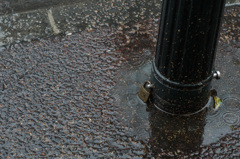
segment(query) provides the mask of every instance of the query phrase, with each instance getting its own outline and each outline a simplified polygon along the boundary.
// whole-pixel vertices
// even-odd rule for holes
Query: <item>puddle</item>
[[[239,119],[240,117],[240,95],[236,94],[225,94],[225,96],[220,96],[222,103],[218,110],[213,109],[214,104],[212,99],[208,108],[201,112],[191,116],[186,117],[184,116],[175,116],[169,115],[157,110],[150,104],[143,103],[136,95],[140,88],[141,84],[150,79],[152,63],[149,60],[147,63],[134,69],[130,69],[121,76],[122,77],[115,88],[115,92],[114,93],[119,104],[121,114],[119,118],[125,124],[131,128],[132,134],[136,135],[139,139],[148,141],[149,145],[153,148],[151,150],[156,155],[172,157],[173,156],[187,154],[196,154],[201,155],[200,148],[209,149],[208,146],[212,144],[221,143],[221,139],[225,137],[228,134],[234,133],[234,129],[240,125]],[[217,85],[221,82],[224,87],[217,89],[218,93],[225,91],[225,87],[228,87],[228,82],[220,80]],[[239,142],[239,138],[233,138],[228,144]],[[219,151],[219,153],[228,154],[228,151]],[[239,87],[240,83],[236,81],[235,87]],[[213,83],[213,88],[215,88],[217,84]],[[231,63],[230,63],[224,68],[227,69]],[[230,71],[230,74],[234,74],[234,71]],[[233,91],[230,93],[238,93]]]
[[[239,79],[240,75],[239,71],[240,67],[238,63],[239,57],[239,48],[238,44],[239,40],[236,35],[238,34],[240,28],[232,28],[237,23],[239,18],[227,19],[230,15],[224,17],[223,27],[220,40],[215,67],[220,70],[223,76],[221,80],[217,81],[213,81],[212,87],[217,90],[218,95],[222,101],[220,108],[217,110],[213,110],[213,99],[211,102],[210,107],[201,112],[190,117],[186,117],[172,116],[156,110],[151,104],[145,104],[137,97],[137,93],[144,82],[150,79],[152,65],[150,60],[146,60],[144,64],[133,68],[123,69],[123,73],[119,76],[120,80],[114,90],[115,97],[120,107],[120,114],[118,118],[125,124],[131,128],[131,133],[147,143],[150,148],[148,150],[153,156],[166,157],[205,157],[209,156],[216,157],[235,157],[239,156],[239,133],[238,128],[240,124],[240,93],[239,95],[240,84]],[[231,8],[230,10],[235,11],[240,8]],[[227,12],[234,16],[236,12],[231,13],[227,11]],[[228,32],[223,32],[226,30],[226,26],[228,26]],[[231,154],[232,150],[235,153]],[[231,24],[227,22],[232,21]]]

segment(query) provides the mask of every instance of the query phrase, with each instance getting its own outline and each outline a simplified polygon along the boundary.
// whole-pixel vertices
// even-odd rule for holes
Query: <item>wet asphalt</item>
[[[159,19],[160,10],[161,6],[161,1],[154,0],[150,1],[124,1],[108,1],[106,0],[98,1],[91,0],[87,2],[83,1],[76,3],[65,5],[58,5],[51,7],[43,7],[36,10],[27,10],[19,12],[8,12],[0,14],[0,26],[1,30],[0,37],[0,45],[4,45],[8,44],[17,43],[24,41],[29,41],[40,38],[45,37],[49,37],[53,35],[60,34],[65,34],[84,31],[85,30],[98,29],[102,27],[115,27],[119,25],[133,22],[137,22],[145,19]],[[9,5],[10,9],[12,7]]]
[[[200,158],[238,158],[240,154],[240,116],[239,74],[240,66],[240,6],[226,7],[219,42],[216,63],[216,69],[222,72],[222,80],[214,82],[213,86],[222,100],[222,107],[216,113],[210,109],[191,118],[174,118],[157,111],[141,102],[136,96],[140,84],[149,77],[151,69],[151,60],[155,50],[161,3],[157,1],[125,1],[90,1],[86,3],[72,1],[67,5],[62,6],[56,3],[51,8],[43,6],[37,11],[29,9],[25,12],[19,9],[18,13],[12,14],[6,10],[0,17],[1,22],[0,26],[1,30],[0,37],[3,46],[0,53],[0,113],[0,158]]]

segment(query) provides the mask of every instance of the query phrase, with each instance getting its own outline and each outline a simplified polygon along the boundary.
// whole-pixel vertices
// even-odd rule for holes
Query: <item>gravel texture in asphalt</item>
[[[107,19],[112,20],[106,17],[106,23],[101,19],[95,21],[88,26],[99,26],[97,27],[87,27],[80,32],[72,34],[54,36],[47,38],[43,38],[30,42],[13,43],[4,47],[0,54],[0,154],[1,158],[115,158],[165,158],[169,157],[190,158],[208,157],[213,158],[235,158],[240,156],[240,130],[239,125],[240,98],[239,91],[240,49],[239,6],[232,6],[226,8],[217,56],[216,68],[222,72],[223,79],[214,83],[214,87],[222,101],[221,109],[216,112],[208,111],[207,116],[204,112],[191,118],[175,118],[162,114],[140,102],[136,95],[140,84],[149,77],[149,73],[151,69],[150,62],[155,49],[159,18],[137,18],[133,21],[129,20],[124,24],[115,19],[115,25],[108,25]],[[147,2],[131,1],[129,8],[133,7],[129,15],[141,15],[141,6],[147,5]],[[113,9],[116,3],[106,1],[104,7]],[[192,127],[182,130],[181,125],[191,125]],[[177,121],[184,121],[179,126]],[[133,10],[134,6],[140,9]],[[114,9],[112,14],[118,12]],[[96,6],[101,7],[100,2]],[[55,20],[56,26],[59,21]],[[106,24],[101,27],[100,23]],[[10,25],[5,27],[9,30]]]

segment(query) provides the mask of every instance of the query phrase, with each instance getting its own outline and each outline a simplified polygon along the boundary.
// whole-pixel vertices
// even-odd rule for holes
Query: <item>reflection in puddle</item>
[[[240,115],[238,106],[240,102],[238,95],[229,94],[225,96],[220,96],[222,99],[222,103],[216,111],[213,107],[215,102],[212,98],[208,107],[199,113],[189,116],[179,116],[169,115],[158,110],[155,107],[148,103],[148,105],[142,102],[136,94],[139,91],[140,85],[150,78],[151,70],[152,65],[150,61],[145,61],[143,65],[126,70],[121,74],[121,78],[113,93],[120,107],[120,113],[119,118],[123,124],[131,128],[133,135],[144,141],[148,142],[151,152],[157,156],[172,156],[182,154],[191,154],[200,153],[200,149],[206,149],[209,145],[220,142],[221,138],[225,138],[226,134],[232,133],[232,127],[238,125],[239,125],[239,119]],[[228,87],[226,81],[219,80],[220,82],[225,83],[225,87]],[[221,93],[225,88],[223,87],[217,90]],[[216,83],[213,83],[213,87],[215,87]]]
[[[200,146],[202,143],[203,139],[204,127],[206,122],[205,119],[206,114],[206,110],[194,115],[188,116],[175,116],[164,113],[153,108],[150,112],[150,119],[151,134],[150,141],[152,148],[152,149],[155,153],[159,152],[159,149],[164,149],[165,151],[174,152],[193,152],[199,150]]]

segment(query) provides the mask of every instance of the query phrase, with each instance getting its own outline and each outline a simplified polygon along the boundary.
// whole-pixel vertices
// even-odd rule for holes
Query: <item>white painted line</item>
[[[60,32],[56,25],[52,14],[52,10],[50,8],[47,12],[50,24],[53,30],[54,34],[59,34]]]

